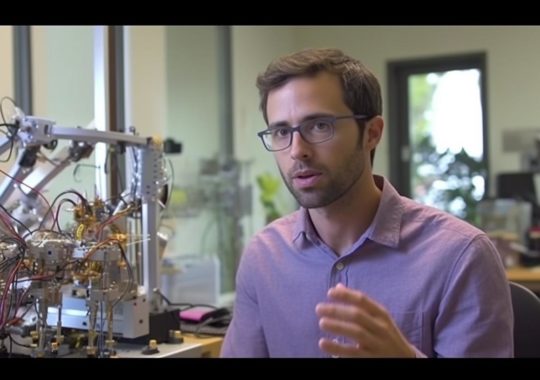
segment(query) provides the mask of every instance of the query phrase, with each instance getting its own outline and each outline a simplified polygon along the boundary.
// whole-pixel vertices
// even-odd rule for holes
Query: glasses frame
[[[358,115],[327,116],[323,116],[312,119],[307,120],[300,123],[296,126],[290,128],[289,143],[285,147],[277,149],[273,149],[268,147],[265,141],[264,135],[268,135],[277,128],[268,128],[264,130],[257,133],[257,135],[261,140],[266,150],[271,152],[275,152],[284,150],[288,148],[292,145],[293,136],[294,132],[298,132],[304,141],[308,143],[313,145],[322,143],[330,140],[334,137],[335,131],[335,123],[339,120],[352,118],[358,120],[367,120],[371,118],[366,115],[362,115],[358,114]],[[317,120],[321,120],[328,121],[332,127],[332,131],[331,135],[327,138],[323,140],[314,143],[307,140],[302,134],[301,129],[303,127],[308,123],[312,123]]]

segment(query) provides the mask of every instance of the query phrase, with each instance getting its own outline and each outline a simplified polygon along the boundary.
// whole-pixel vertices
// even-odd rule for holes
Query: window
[[[389,72],[389,118],[391,157],[391,180],[400,192],[418,201],[447,211],[471,222],[476,222],[475,206],[487,192],[488,167],[486,149],[487,134],[485,113],[485,53],[419,60],[390,62],[388,66]]]

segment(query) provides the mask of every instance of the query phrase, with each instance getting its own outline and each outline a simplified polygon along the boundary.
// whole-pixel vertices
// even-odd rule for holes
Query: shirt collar
[[[312,223],[308,212],[304,207],[300,207],[300,208],[297,212],[297,216],[296,220],[294,224],[293,237],[294,242],[302,236],[307,237],[310,241],[314,241],[316,239],[316,235],[314,227]]]
[[[401,222],[404,211],[404,207],[400,196],[396,189],[382,176],[374,175],[374,179],[376,184],[382,191],[380,203],[374,218],[371,224],[364,235],[371,240],[380,244],[392,247],[397,247],[399,242]],[[309,240],[313,242],[318,238],[306,208],[301,207],[297,212],[296,219],[293,226],[293,242],[300,238],[302,235]]]
[[[387,179],[381,176],[374,175],[374,179],[377,186],[382,190],[380,203],[374,218],[367,232],[367,237],[373,241],[391,247],[397,247],[399,243],[401,224],[404,211],[404,205],[400,195]]]

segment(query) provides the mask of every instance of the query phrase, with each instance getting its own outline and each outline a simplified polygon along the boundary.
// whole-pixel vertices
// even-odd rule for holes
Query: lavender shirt
[[[347,286],[364,292],[387,309],[406,338],[421,352],[429,357],[513,357],[513,317],[509,287],[499,255],[487,236],[480,230],[448,214],[400,196],[384,177],[375,176],[376,183],[382,190],[382,198],[374,220],[364,233],[345,254],[339,257],[319,238],[305,209],[301,209],[270,224],[254,237],[246,248],[239,265],[233,319],[225,338],[221,353],[223,357],[329,357],[317,347],[319,339],[329,335],[320,330],[315,312],[316,304],[327,300],[327,290],[340,282]]]

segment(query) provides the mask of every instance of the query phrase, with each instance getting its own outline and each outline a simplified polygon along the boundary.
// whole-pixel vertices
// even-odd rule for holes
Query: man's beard
[[[348,157],[344,158],[344,166],[332,175],[325,167],[318,167],[316,168],[301,164],[294,167],[290,170],[286,177],[280,169],[280,173],[287,187],[293,196],[302,207],[307,208],[318,208],[327,206],[345,195],[363,175],[365,168],[365,159],[363,158],[362,151],[357,149]],[[300,169],[311,169],[319,171],[327,180],[327,184],[322,187],[311,188],[299,190],[294,188],[292,174]]]

